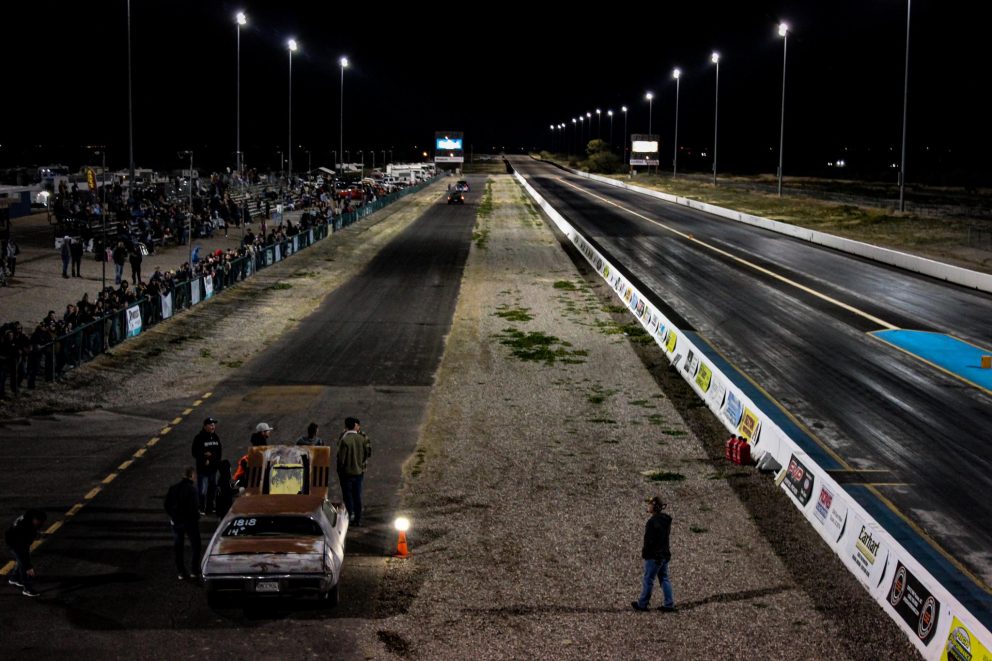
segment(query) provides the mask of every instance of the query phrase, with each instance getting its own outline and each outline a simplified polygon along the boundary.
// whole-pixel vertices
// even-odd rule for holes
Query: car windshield
[[[309,518],[300,516],[257,516],[255,517],[240,517],[232,520],[223,533],[223,537],[274,536],[319,536],[323,534],[317,522]]]

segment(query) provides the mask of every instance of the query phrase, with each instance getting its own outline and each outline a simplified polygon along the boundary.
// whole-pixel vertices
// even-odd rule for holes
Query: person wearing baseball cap
[[[653,583],[656,579],[662,587],[664,600],[660,610],[664,612],[677,612],[669,572],[669,565],[671,554],[669,541],[672,519],[664,510],[668,507],[659,496],[646,499],[648,517],[645,527],[642,555],[644,567],[641,595],[638,600],[631,602],[631,607],[636,611],[647,611],[652,592]]]
[[[255,431],[250,438],[250,446],[265,446],[269,444],[269,438],[274,428],[264,421],[257,424]]]
[[[216,493],[216,480],[218,467],[222,457],[222,445],[219,437],[216,432],[217,419],[208,416],[203,422],[202,429],[194,438],[192,446],[192,455],[196,461],[195,471],[197,475],[200,513],[212,512],[214,508],[214,500]]]

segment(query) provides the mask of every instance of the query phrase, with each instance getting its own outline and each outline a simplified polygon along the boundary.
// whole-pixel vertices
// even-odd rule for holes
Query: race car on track
[[[457,190],[453,190],[448,193],[447,200],[447,204],[464,204],[465,200],[464,193]]]
[[[227,515],[221,520],[204,554],[201,567],[209,603],[216,606],[225,596],[314,595],[331,605],[336,605],[340,599],[339,588],[348,523],[347,513],[343,505],[327,500],[331,464],[330,448],[303,446],[263,446],[252,448],[248,456],[246,495],[237,498]]]

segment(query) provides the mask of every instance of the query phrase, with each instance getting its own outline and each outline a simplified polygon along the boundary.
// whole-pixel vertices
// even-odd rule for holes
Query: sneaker
[[[29,588],[24,588],[22,591],[22,595],[29,597],[37,597],[41,594]]]
[[[190,574],[182,573],[177,575],[178,580],[182,581],[187,580],[190,578]]]
[[[678,610],[677,606],[662,606],[657,609],[663,612],[673,613],[678,612]]]
[[[632,601],[631,603],[631,607],[636,611],[641,612],[645,612],[649,609],[645,607],[641,607],[637,601]]]
[[[24,584],[12,578],[8,580],[8,584],[15,586],[15,587],[24,588]]]

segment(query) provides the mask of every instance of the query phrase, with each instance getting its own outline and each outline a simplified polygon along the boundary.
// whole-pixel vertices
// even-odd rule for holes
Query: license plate
[[[279,592],[279,583],[274,581],[264,581],[256,583],[256,592],[265,592],[269,593],[274,592]]]

